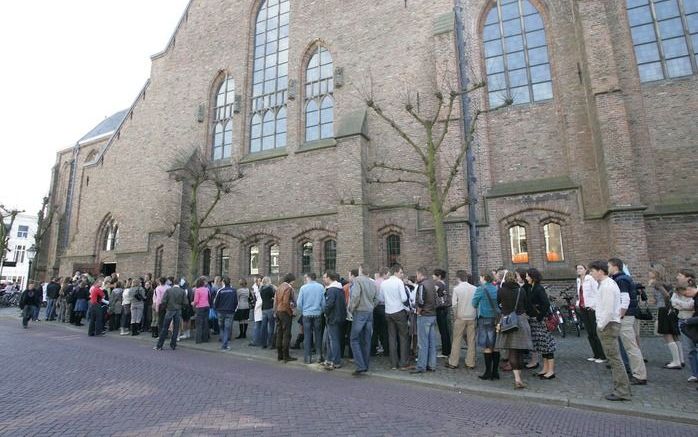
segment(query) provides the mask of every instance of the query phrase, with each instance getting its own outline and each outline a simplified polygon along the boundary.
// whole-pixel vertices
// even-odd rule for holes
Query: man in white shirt
[[[474,369],[476,364],[475,360],[476,356],[475,336],[476,330],[476,323],[477,309],[471,304],[476,287],[468,282],[468,273],[464,270],[457,270],[456,275],[459,284],[453,289],[452,303],[453,315],[453,331],[451,353],[445,367],[453,369],[458,368],[460,357],[461,344],[464,337],[468,347],[465,362],[465,366],[469,369]]]
[[[391,276],[380,284],[380,293],[384,296],[386,318],[388,329],[388,347],[392,370],[397,370],[398,366],[401,370],[408,370],[408,365],[407,361],[409,345],[408,339],[407,310],[404,303],[408,301],[404,283],[402,279],[404,273],[400,264],[395,264],[390,269]],[[398,355],[398,339],[395,335],[399,335],[399,358]]]
[[[621,359],[618,341],[621,329],[621,292],[615,281],[608,276],[608,264],[604,261],[595,261],[590,266],[590,272],[592,276],[599,284],[595,305],[597,329],[605,354],[611,366],[613,383],[613,389],[611,393],[604,397],[610,401],[622,401],[631,399],[630,382]]]

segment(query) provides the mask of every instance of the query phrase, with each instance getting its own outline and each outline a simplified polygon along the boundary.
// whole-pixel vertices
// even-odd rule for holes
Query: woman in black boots
[[[85,316],[88,308],[89,292],[89,287],[86,281],[82,280],[79,285],[78,289],[75,294],[75,305],[74,309],[75,313],[75,326],[84,326],[81,322]]]
[[[239,335],[235,338],[239,339],[246,338],[250,309],[250,291],[247,287],[247,281],[244,279],[240,279],[239,283],[239,287],[237,291],[238,307],[234,316],[234,320],[239,322]]]
[[[498,373],[500,353],[494,351],[496,340],[496,319],[499,313],[499,309],[497,305],[497,288],[493,283],[494,279],[494,275],[488,272],[481,275],[480,281],[481,285],[477,288],[473,298],[473,306],[478,310],[477,332],[477,339],[478,347],[483,350],[485,363],[485,373],[479,376],[480,379],[487,380],[492,380],[499,379],[499,373]]]

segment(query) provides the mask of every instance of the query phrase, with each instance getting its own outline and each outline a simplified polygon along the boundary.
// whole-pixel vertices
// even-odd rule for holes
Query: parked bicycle
[[[553,296],[549,296],[550,304],[550,309],[551,313],[555,316],[558,322],[557,326],[557,330],[563,338],[566,336],[565,320],[559,307],[556,303],[557,299]]]
[[[575,329],[578,337],[582,336],[581,335],[582,323],[578,316],[576,311],[576,307],[573,301],[576,297],[568,293],[573,289],[573,287],[569,287],[560,293],[561,298],[566,301],[564,308],[563,314],[566,319],[565,325]]]
[[[19,306],[20,296],[21,298],[21,293],[17,291],[13,292],[4,293],[0,298],[0,306],[5,307],[14,307]]]

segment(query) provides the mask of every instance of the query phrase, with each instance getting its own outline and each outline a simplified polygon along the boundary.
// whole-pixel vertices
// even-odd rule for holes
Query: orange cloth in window
[[[558,262],[562,261],[560,253],[554,252],[547,252],[546,257],[547,255],[547,261],[550,262]]]
[[[513,263],[517,264],[524,263],[528,263],[529,261],[529,257],[527,252],[522,252],[513,256],[512,259]]]

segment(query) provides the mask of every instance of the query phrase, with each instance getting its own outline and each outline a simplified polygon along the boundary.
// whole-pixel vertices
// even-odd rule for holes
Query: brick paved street
[[[282,365],[275,362],[241,357],[231,353],[208,353],[185,346],[176,351],[153,352],[149,341],[111,335],[104,338],[88,338],[84,332],[45,322],[36,323],[28,330],[22,330],[14,317],[3,315],[0,319],[0,353],[5,378],[0,389],[0,435],[193,435],[233,435],[253,432],[257,435],[326,435],[330,433],[342,435],[535,435],[696,435],[698,427],[526,402],[487,398],[374,377],[353,378],[345,372],[314,372],[301,365]],[[695,398],[684,398],[695,407]],[[436,375],[448,375],[444,370]]]

